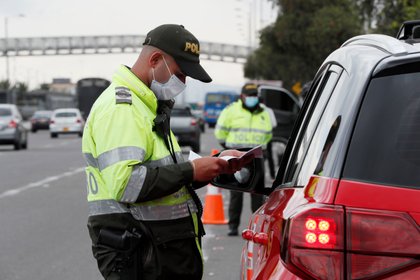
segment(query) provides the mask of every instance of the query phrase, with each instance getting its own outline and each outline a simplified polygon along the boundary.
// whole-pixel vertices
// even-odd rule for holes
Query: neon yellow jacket
[[[82,149],[85,158],[88,165],[86,169],[89,211],[89,216],[118,213],[130,213],[138,220],[171,220],[186,217],[197,211],[197,206],[192,199],[185,185],[192,182],[193,172],[191,162],[183,162],[181,151],[176,139],[171,132],[171,136],[178,163],[174,165],[170,154],[163,141],[153,130],[153,121],[156,116],[157,101],[153,92],[145,85],[126,66],[121,66],[114,76],[111,84],[99,97],[92,108],[84,129]]]
[[[268,112],[262,108],[260,108],[252,112],[244,108],[240,99],[227,107],[222,111],[217,121],[215,132],[215,136],[219,142],[227,148],[233,148],[254,147],[260,145],[264,146],[272,139],[272,126]]]

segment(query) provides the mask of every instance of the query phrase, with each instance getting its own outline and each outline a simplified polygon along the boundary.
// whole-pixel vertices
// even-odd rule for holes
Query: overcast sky
[[[209,0],[205,1],[195,0],[122,0],[115,1],[93,0],[0,0],[0,36],[5,37],[4,25],[6,16],[8,20],[8,37],[23,37],[97,35],[145,35],[148,31],[161,24],[168,23],[182,24],[201,41],[248,45],[249,41],[249,16],[252,15],[252,22],[256,22],[257,27],[272,22],[276,14],[268,0]],[[120,63],[131,66],[137,57],[137,54],[111,54],[109,55],[82,55],[38,57],[13,57],[9,59],[11,80],[27,82],[32,87],[44,82],[51,82],[52,78],[71,78],[73,82],[81,78],[94,76],[110,79],[113,73]],[[213,79],[213,84],[239,88],[245,82],[242,64],[214,62],[202,60],[202,64]],[[5,58],[0,58],[0,79],[6,79]],[[202,88],[207,86],[189,82],[195,87]],[[17,17],[21,13],[25,17]]]

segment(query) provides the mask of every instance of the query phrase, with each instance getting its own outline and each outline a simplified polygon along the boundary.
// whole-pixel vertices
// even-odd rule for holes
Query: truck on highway
[[[12,92],[7,90],[0,90],[0,104],[11,103],[13,103],[12,96]]]
[[[76,87],[76,106],[81,112],[84,119],[86,120],[94,103],[101,93],[110,85],[110,81],[102,78],[83,78],[78,81]]]
[[[210,127],[214,127],[221,112],[226,106],[234,102],[239,98],[239,94],[235,92],[229,91],[219,91],[217,92],[208,92],[205,97],[205,101],[203,111],[205,121]]]

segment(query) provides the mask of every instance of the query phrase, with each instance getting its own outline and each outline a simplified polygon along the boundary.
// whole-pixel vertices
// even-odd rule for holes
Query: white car
[[[57,138],[59,134],[77,134],[82,137],[84,125],[84,121],[82,117],[79,109],[75,108],[65,108],[61,109],[56,109],[53,113],[51,117],[49,129],[50,131],[51,138]]]

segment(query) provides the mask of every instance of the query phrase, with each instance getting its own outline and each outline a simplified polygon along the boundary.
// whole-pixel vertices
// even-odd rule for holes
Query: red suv
[[[420,279],[420,35],[420,21],[406,22],[400,31],[398,39],[383,35],[366,35],[354,37],[346,42],[326,59],[315,76],[289,140],[273,186],[267,189],[257,183],[263,172],[261,161],[253,160],[251,179],[245,183],[236,182],[233,176],[222,176],[213,181],[214,185],[225,188],[269,195],[267,201],[251,218],[248,228],[241,233],[246,242],[243,249],[241,279]]]

